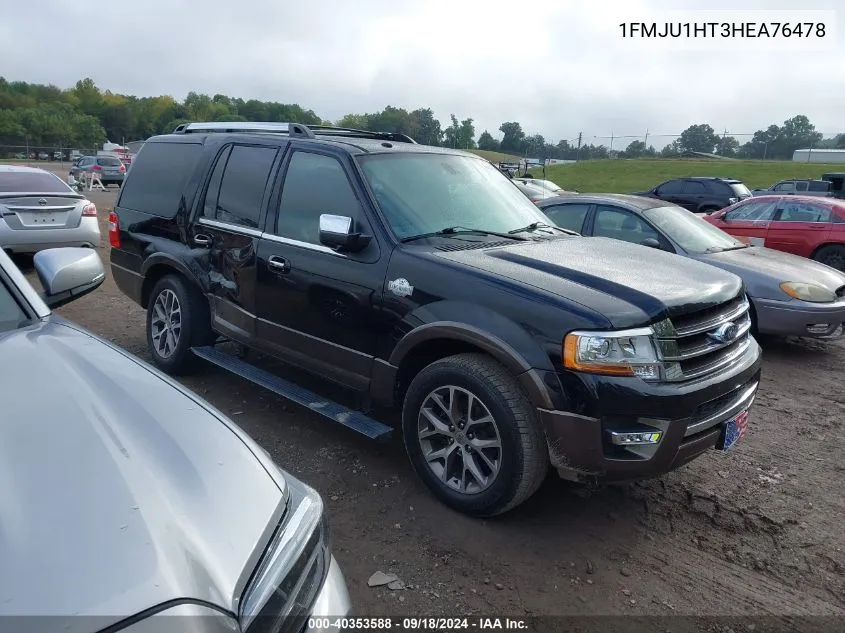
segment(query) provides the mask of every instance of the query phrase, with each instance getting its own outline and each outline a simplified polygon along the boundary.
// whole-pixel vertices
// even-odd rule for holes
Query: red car
[[[745,242],[810,258],[845,272],[845,200],[839,199],[792,195],[787,196],[766,195],[751,197],[703,218],[721,229]]]

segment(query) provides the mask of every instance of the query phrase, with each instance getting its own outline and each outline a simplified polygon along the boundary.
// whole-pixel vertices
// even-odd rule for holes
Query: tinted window
[[[773,189],[774,191],[783,192],[795,191],[795,183],[791,181],[783,182],[776,185]]]
[[[831,213],[830,209],[823,207],[801,203],[785,202],[781,204],[781,211],[778,220],[786,222],[827,222],[831,221]]]
[[[264,194],[277,149],[272,147],[259,147],[234,145],[229,153],[223,174],[216,206],[215,219],[219,221],[257,229]]]
[[[804,181],[802,181],[796,183],[796,190],[799,191],[807,191],[808,187],[808,183]]]
[[[51,173],[34,171],[30,172],[5,172],[0,172],[0,192],[43,193],[58,193],[62,194],[73,193],[66,183]]]
[[[760,201],[756,202],[751,202],[741,205],[726,213],[723,219],[726,221],[766,221],[771,220],[774,214],[775,207],[775,203],[770,201]]]
[[[152,214],[172,217],[177,211],[184,192],[184,186],[193,171],[202,152],[202,146],[194,143],[165,143],[147,142],[138,153],[122,187],[118,205],[124,207]]]
[[[825,191],[823,192],[829,191],[830,187],[830,183],[826,181],[809,181],[809,191]]]
[[[121,161],[114,157],[97,157],[97,164],[101,166],[118,167],[121,165]]]
[[[683,181],[677,180],[673,180],[675,181],[670,181],[661,185],[660,186],[657,191],[660,195],[671,194],[678,194],[682,192],[683,188]]]
[[[584,220],[590,207],[590,204],[563,204],[547,207],[542,210],[551,220],[555,224],[560,227],[568,229],[581,233],[582,231]]]
[[[203,208],[203,216],[212,219],[216,218],[218,198],[224,170],[231,150],[231,146],[227,146],[219,155],[210,179],[205,198]]]
[[[705,185],[701,182],[697,181],[685,181],[683,192],[686,194],[702,194],[706,193],[706,189]]]
[[[355,220],[359,220],[361,216],[359,203],[355,194],[339,161],[329,156],[296,151],[292,157],[286,172],[275,230],[277,235],[304,242],[319,244],[319,218],[321,214],[329,214],[351,217]]]
[[[643,220],[633,213],[615,207],[599,206],[596,211],[593,230],[593,236],[607,237],[634,243],[640,243],[649,238],[660,240],[658,233]]]

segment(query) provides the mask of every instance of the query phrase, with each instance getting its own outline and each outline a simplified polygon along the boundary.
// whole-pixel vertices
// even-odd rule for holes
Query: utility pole
[[[609,150],[612,151],[613,149],[614,138],[614,134],[612,130],[611,129],[610,144]]]
[[[648,145],[648,141],[649,131],[647,128],[644,139],[644,144],[647,150]]]

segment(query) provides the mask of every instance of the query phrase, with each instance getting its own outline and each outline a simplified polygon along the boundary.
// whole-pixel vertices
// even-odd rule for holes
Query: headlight
[[[836,301],[836,296],[834,292],[813,284],[801,282],[791,282],[787,281],[780,284],[780,288],[788,295],[793,298],[809,302],[827,303]]]
[[[608,332],[573,332],[566,335],[563,346],[564,367],[576,371],[609,375],[626,376],[637,376],[641,378],[655,380],[661,377],[661,363],[658,358],[653,341],[653,332],[651,328],[641,328],[624,331]]]
[[[289,517],[285,519],[274,537],[244,595],[240,611],[241,630],[247,633],[279,632],[284,633],[299,631],[304,625],[325,579],[330,562],[328,532],[321,498],[310,489]]]

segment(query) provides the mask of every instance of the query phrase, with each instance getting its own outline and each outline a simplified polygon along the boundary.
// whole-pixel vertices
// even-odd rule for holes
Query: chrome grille
[[[666,369],[666,380],[672,382],[684,381],[705,376],[730,366],[740,359],[751,343],[749,305],[745,296],[741,295],[727,303],[695,313],[665,320],[654,325],[658,353]]]

